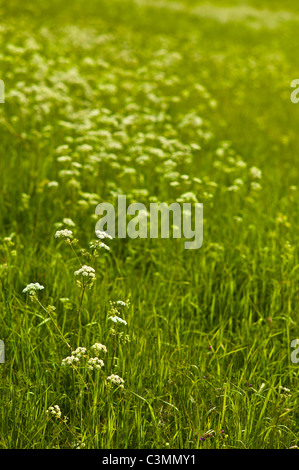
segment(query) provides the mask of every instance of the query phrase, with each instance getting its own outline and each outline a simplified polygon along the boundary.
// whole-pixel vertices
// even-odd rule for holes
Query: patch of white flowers
[[[85,347],[78,347],[76,350],[72,351],[72,355],[78,358],[79,360],[82,357],[86,356],[87,350]]]
[[[257,179],[261,179],[262,175],[262,171],[258,168],[254,166],[250,168],[250,173],[252,177]]]
[[[98,358],[99,357],[89,358],[87,368],[90,370],[100,370],[103,366],[104,368],[104,361]]]
[[[80,269],[74,272],[74,276],[78,276],[82,279],[82,283],[78,278],[76,282],[79,288],[86,287],[91,288],[96,280],[95,271],[91,266],[83,265]]]
[[[62,229],[64,230],[60,230],[56,231],[56,232],[54,236],[56,238],[61,238],[67,240],[69,240],[73,238],[73,233],[72,231],[67,229]]]
[[[107,353],[107,347],[104,345],[100,343],[95,343],[95,344],[91,346],[91,350],[92,348],[95,352],[99,352],[104,351],[102,352]]]
[[[75,271],[74,275],[78,276],[82,275],[84,277],[95,278],[95,272],[94,268],[90,267],[91,266],[83,265],[79,270]]]
[[[30,283],[24,288],[22,292],[24,293],[28,293],[31,296],[35,296],[37,292],[44,289],[44,286],[43,286],[38,283]]]
[[[108,376],[106,380],[107,385],[108,384],[112,384],[117,385],[121,388],[124,388],[124,381],[120,376],[116,374],[111,374],[113,375]]]
[[[63,359],[61,363],[62,366],[69,366],[79,362],[79,358],[73,355],[71,356],[69,356]]]
[[[57,420],[62,420],[62,414],[59,406],[57,405],[53,405],[55,406],[50,406],[46,411],[46,413],[49,418],[53,418]],[[68,418],[65,415],[62,422],[67,423]]]
[[[60,419],[61,417],[61,411],[58,405],[54,405],[49,407],[46,412],[48,415],[57,419]]]
[[[115,315],[108,317],[108,320],[113,321],[111,322],[122,324],[127,325],[127,322],[121,318]]]
[[[97,237],[101,239],[103,239],[107,238],[112,240],[113,238],[113,237],[106,233],[107,232],[97,230],[96,233],[95,231]]]

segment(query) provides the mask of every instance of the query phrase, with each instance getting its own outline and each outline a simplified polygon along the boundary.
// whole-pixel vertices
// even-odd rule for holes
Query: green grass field
[[[286,449],[299,446],[298,362],[291,361],[291,343],[298,335],[298,240],[299,197],[298,192],[299,106],[291,102],[291,80],[299,78],[298,47],[299,5],[290,0],[207,1],[109,0],[39,1],[0,1],[0,79],[5,83],[5,101],[0,106],[0,337],[5,343],[5,363],[0,364],[0,449],[23,449]],[[184,239],[118,238],[95,241],[96,206],[103,201],[114,205],[121,194],[130,202],[203,203],[203,246],[196,250],[184,249]],[[44,288],[31,294],[22,291],[31,283],[38,283]],[[94,268],[85,277],[76,272],[86,265]],[[70,238],[55,237],[56,231],[71,230]],[[115,315],[126,321],[117,323]]]

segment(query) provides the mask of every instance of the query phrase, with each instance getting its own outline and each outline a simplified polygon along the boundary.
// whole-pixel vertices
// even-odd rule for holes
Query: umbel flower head
[[[62,229],[64,230],[60,230],[56,231],[56,232],[54,236],[56,238],[61,238],[65,240],[71,240],[73,237],[73,233],[72,231],[67,229]]]
[[[83,280],[82,284],[80,280],[77,280],[77,285],[80,287],[84,286],[88,286],[90,289],[96,279],[95,275],[95,271],[92,267],[85,265],[84,265],[78,270],[74,272],[75,276],[81,276]]]
[[[99,357],[93,357],[88,360],[88,363],[87,368],[90,370],[100,370],[104,365],[104,364],[103,360],[98,358]]]
[[[37,291],[45,289],[44,288],[44,286],[43,286],[38,283],[30,283],[24,288],[22,292],[24,293],[28,293],[31,296],[35,296],[37,292]]]
[[[94,268],[90,267],[91,266],[84,265],[78,270],[73,273],[77,276],[81,275],[84,277],[95,278],[95,272]]]
[[[61,363],[62,366],[71,366],[71,365],[79,362],[79,357],[72,355],[73,356],[69,356],[63,359]]]
[[[81,357],[86,355],[87,349],[84,347],[78,347],[76,350],[72,351],[72,355],[74,355],[78,357],[78,358],[82,358]]]
[[[100,343],[96,343],[90,347],[92,348],[90,349],[93,349],[95,353],[96,351],[97,353],[103,351],[105,353],[107,353],[107,347],[104,345]]]
[[[108,317],[108,320],[113,321],[111,322],[122,324],[127,325],[127,322],[121,318],[115,315]]]
[[[113,238],[112,236],[103,231],[98,230],[94,233],[96,233],[96,235],[99,239],[103,239],[107,238],[112,240]]]
[[[111,374],[113,375],[108,376],[106,380],[106,384],[108,385],[112,385],[113,384],[119,386],[120,388],[124,388],[124,381],[120,376],[116,374]]]
[[[58,405],[53,405],[55,406],[50,406],[46,412],[49,415],[57,419],[60,419],[61,417],[61,411]]]
[[[90,242],[90,248],[94,250],[103,248],[104,249],[108,251],[110,251],[110,247],[104,243],[99,240],[94,240],[96,241]]]

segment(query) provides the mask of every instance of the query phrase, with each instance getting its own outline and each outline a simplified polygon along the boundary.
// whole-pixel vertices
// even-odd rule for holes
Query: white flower
[[[55,235],[54,236],[55,238],[59,238],[70,239],[73,237],[73,232],[67,229],[63,229],[65,230],[56,231]]]
[[[107,353],[107,347],[104,345],[100,343],[95,343],[92,347],[91,345],[91,349],[95,349],[93,350],[100,352],[98,351],[102,351],[106,353]]]
[[[78,347],[76,350],[72,351],[72,355],[73,355],[80,359],[81,357],[85,355],[87,350],[86,349],[85,347]]]
[[[75,449],[81,449],[86,447],[86,444],[83,442],[79,440],[80,441],[75,441],[72,443],[72,447]]]
[[[124,386],[124,381],[119,375],[113,374],[109,376],[108,375],[106,382],[111,383],[117,385],[119,385],[122,389]]]
[[[285,387],[281,386],[279,387],[282,391],[283,390],[287,392],[290,392],[291,390]]]
[[[102,360],[97,357],[93,357],[95,358],[90,358],[88,361],[88,366],[87,366],[89,370],[100,370],[104,365],[104,364],[103,360]]]
[[[59,185],[60,184],[56,181],[52,181],[48,182],[47,186],[50,187],[58,187]]]
[[[52,416],[53,417],[58,419],[61,418],[61,411],[58,405],[53,405],[55,406],[50,406],[46,412],[47,414]]]
[[[90,248],[95,249],[99,248],[103,248],[107,250],[108,251],[110,251],[110,247],[108,246],[104,243],[99,241],[100,240],[94,240],[96,241],[90,242]]]
[[[250,168],[250,173],[253,178],[260,179],[262,176],[262,171],[258,168],[254,166]]]
[[[43,286],[38,283],[30,283],[24,288],[22,292],[25,293],[29,293],[29,295],[35,295],[38,290],[43,290],[44,288],[44,286]]]
[[[115,304],[125,307],[129,304],[128,303],[121,300],[119,300],[115,302],[117,303]]]
[[[90,267],[91,266],[84,265],[78,270],[73,273],[77,276],[81,275],[85,277],[95,278],[95,272],[94,268]]]
[[[72,160],[72,158],[70,156],[64,155],[57,158],[58,163],[59,162],[67,162]]]
[[[108,252],[110,249],[111,248],[104,243],[100,243],[99,246],[101,248],[103,248],[107,250]]]
[[[63,220],[64,224],[68,225],[69,226],[73,226],[74,228],[75,224],[72,219],[68,218],[64,218]]]
[[[79,362],[79,357],[77,357],[73,355],[71,356],[69,356],[62,360],[61,364],[62,366],[73,365],[71,364],[75,363]]]
[[[95,231],[97,237],[101,239],[107,238],[109,239],[113,239],[113,237],[106,233],[107,232],[97,230],[96,233]]]
[[[111,316],[107,319],[110,320],[115,323],[119,323],[127,325],[127,322],[121,318],[115,315],[113,316]]]

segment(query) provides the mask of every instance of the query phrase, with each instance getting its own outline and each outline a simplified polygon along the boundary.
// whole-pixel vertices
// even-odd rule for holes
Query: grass
[[[263,20],[254,27],[244,19],[222,23],[219,19],[190,14],[190,9],[205,2],[183,2],[178,12],[169,1],[161,10],[152,2],[76,0],[62,9],[59,2],[12,1],[1,5],[1,78],[5,83],[5,103],[0,105],[0,286],[0,338],[5,342],[6,362],[0,365],[0,448],[95,448],[110,449],[287,448],[298,446],[298,364],[291,362],[291,341],[298,337],[298,199],[297,130],[299,123],[299,108],[290,101],[290,82],[298,76],[294,53],[298,46],[298,6],[286,1],[282,8],[295,18],[268,28]],[[111,250],[89,248],[95,237],[95,207],[101,202],[116,203],[118,194],[125,194],[129,202],[203,202],[204,211],[204,243],[199,250],[185,250],[182,239],[123,239],[103,240]],[[98,353],[105,365],[99,371],[87,368],[96,342],[107,346],[107,353]],[[67,367],[61,364],[78,347],[86,347],[86,355]],[[108,317],[115,313],[115,301],[129,299],[128,305],[117,307],[117,314],[128,323],[115,325]],[[96,279],[79,277],[73,274],[83,265],[94,267]],[[246,2],[253,8],[280,9],[280,2]],[[29,283],[40,283],[44,288],[32,296],[22,292]],[[72,230],[72,242],[53,237],[57,230]],[[124,388],[106,382],[111,373],[124,379]],[[62,414],[50,417],[46,410],[57,404]],[[225,6],[243,7],[245,2],[226,2]],[[214,9],[224,4],[213,0]]]

